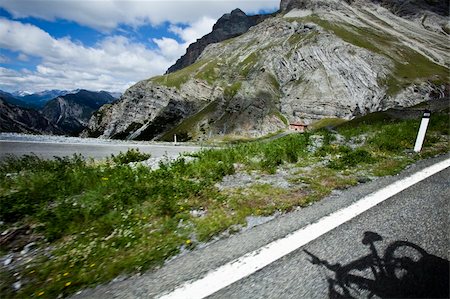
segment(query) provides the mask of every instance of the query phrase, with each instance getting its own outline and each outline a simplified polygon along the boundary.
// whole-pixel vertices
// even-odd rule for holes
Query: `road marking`
[[[449,167],[450,167],[450,158],[422,170],[410,176],[396,182],[380,190],[370,194],[360,200],[349,206],[322,218],[318,221],[294,232],[259,249],[249,253],[218,268],[209,272],[202,278],[193,282],[187,282],[169,293],[163,294],[158,298],[163,299],[171,299],[204,298],[241,279],[250,275],[326,233],[391,197],[421,181]]]

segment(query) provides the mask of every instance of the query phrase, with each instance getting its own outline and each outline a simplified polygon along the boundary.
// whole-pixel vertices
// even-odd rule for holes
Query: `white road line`
[[[255,251],[248,253],[243,256],[207,273],[203,278],[193,282],[188,282],[169,293],[163,294],[158,298],[163,299],[173,299],[204,298],[241,279],[252,274],[286,255],[366,211],[387,199],[423,180],[449,167],[450,167],[450,158],[422,170],[412,175],[394,183],[376,192],[372,193],[351,205],[327,216],[316,222],[294,232],[283,238],[273,242]]]

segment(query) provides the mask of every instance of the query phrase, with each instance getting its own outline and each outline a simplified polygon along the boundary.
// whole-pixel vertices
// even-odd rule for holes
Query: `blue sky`
[[[220,16],[238,7],[250,14],[276,11],[280,0],[265,0],[229,1],[209,0],[198,1],[184,0],[0,0],[0,89],[11,92],[17,90],[33,92],[51,89],[74,89],[81,88],[93,90],[123,91],[136,82],[162,73],[182,55],[189,44],[211,31],[213,25]]]

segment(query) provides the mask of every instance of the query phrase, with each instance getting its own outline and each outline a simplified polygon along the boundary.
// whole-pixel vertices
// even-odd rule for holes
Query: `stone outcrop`
[[[186,54],[176,61],[176,63],[167,70],[166,74],[174,72],[190,65],[194,63],[203,51],[209,44],[216,43],[242,35],[252,27],[270,17],[272,15],[261,15],[247,16],[241,9],[235,9],[230,13],[223,15],[216,23],[213,27],[212,32],[199,39],[188,47]]]
[[[209,44],[193,64],[176,72],[142,81],[131,87],[116,104],[104,107],[90,119],[87,135],[105,138],[150,139],[172,140],[174,134],[189,139],[199,140],[228,135],[237,135],[243,137],[255,137],[286,128],[289,122],[311,123],[324,118],[337,118],[350,119],[359,115],[400,106],[411,106],[421,102],[443,96],[442,92],[449,83],[450,50],[447,33],[416,17],[404,17],[375,2],[328,0],[283,0],[281,4],[282,13],[251,27],[246,33],[223,42]],[[436,20],[434,24],[438,24],[441,16],[429,10]],[[418,14],[422,12],[423,7],[417,6]]]

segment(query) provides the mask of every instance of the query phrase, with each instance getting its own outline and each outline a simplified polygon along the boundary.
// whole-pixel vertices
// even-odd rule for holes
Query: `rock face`
[[[115,99],[108,93],[103,91],[99,92],[94,92],[85,90],[81,90],[73,94],[67,94],[63,96],[60,96],[46,103],[46,104],[42,110],[42,114],[54,124],[61,128],[66,133],[72,135],[78,135],[88,124],[88,122],[93,113],[98,110],[101,106],[114,101]]]
[[[330,11],[335,10],[345,10],[345,4],[347,4],[358,7],[363,7],[368,4],[372,6],[374,5],[385,8],[397,16],[420,23],[424,26],[435,31],[440,32],[444,31],[448,34],[449,23],[448,19],[450,8],[449,1],[431,0],[281,0],[280,8],[281,12],[287,12],[294,9],[298,9],[303,10],[308,9],[310,10],[325,9]]]
[[[316,9],[320,8],[339,9],[341,8],[342,1],[340,0],[281,0],[280,7],[280,11],[283,12],[287,12],[294,9]]]
[[[388,9],[395,14],[401,16],[412,16],[426,12],[436,13],[443,16],[449,16],[449,1],[431,0],[368,0],[313,0],[281,0],[280,7],[281,12],[296,9],[312,9],[320,7],[335,7],[339,6],[344,2],[352,5],[356,3],[360,5],[369,2],[380,5]]]
[[[196,87],[188,86],[183,86],[179,88],[169,88],[162,86],[150,80],[146,80],[138,83],[126,91],[119,101],[111,105],[105,105],[90,118],[88,130],[83,133],[83,136],[91,136],[95,137],[104,136],[115,139],[122,139],[126,138],[131,139],[146,140],[151,139],[175,125],[187,116],[191,115],[209,103],[210,98],[215,98],[221,95],[220,91],[199,80],[194,83]],[[121,119],[124,121],[117,121]]]
[[[247,16],[241,9],[235,9],[230,13],[222,16],[213,27],[212,32],[199,39],[194,43],[189,46],[185,54],[173,65],[167,70],[166,74],[174,72],[190,65],[194,63],[206,47],[210,44],[220,42],[243,34],[248,31],[249,28],[261,22],[271,15],[261,15]]]
[[[450,49],[447,34],[438,28],[447,19],[431,9],[426,11],[421,5],[414,6],[418,14],[405,17],[394,13],[376,1],[310,0],[282,0],[281,5],[282,13],[253,26],[245,33],[232,39],[208,45],[193,64],[176,72],[142,81],[131,87],[118,102],[102,108],[91,118],[86,135],[114,138],[171,140],[174,133],[183,138],[199,140],[227,135],[255,137],[286,128],[289,122],[311,123],[324,118],[339,118],[350,119],[359,115],[399,106],[411,106],[424,101],[442,97],[449,82]],[[425,12],[428,18],[418,17]]]
[[[63,134],[62,130],[53,124],[47,119],[41,115],[38,111],[32,109],[22,108],[6,102],[0,97],[0,132],[30,133],[33,134]]]

